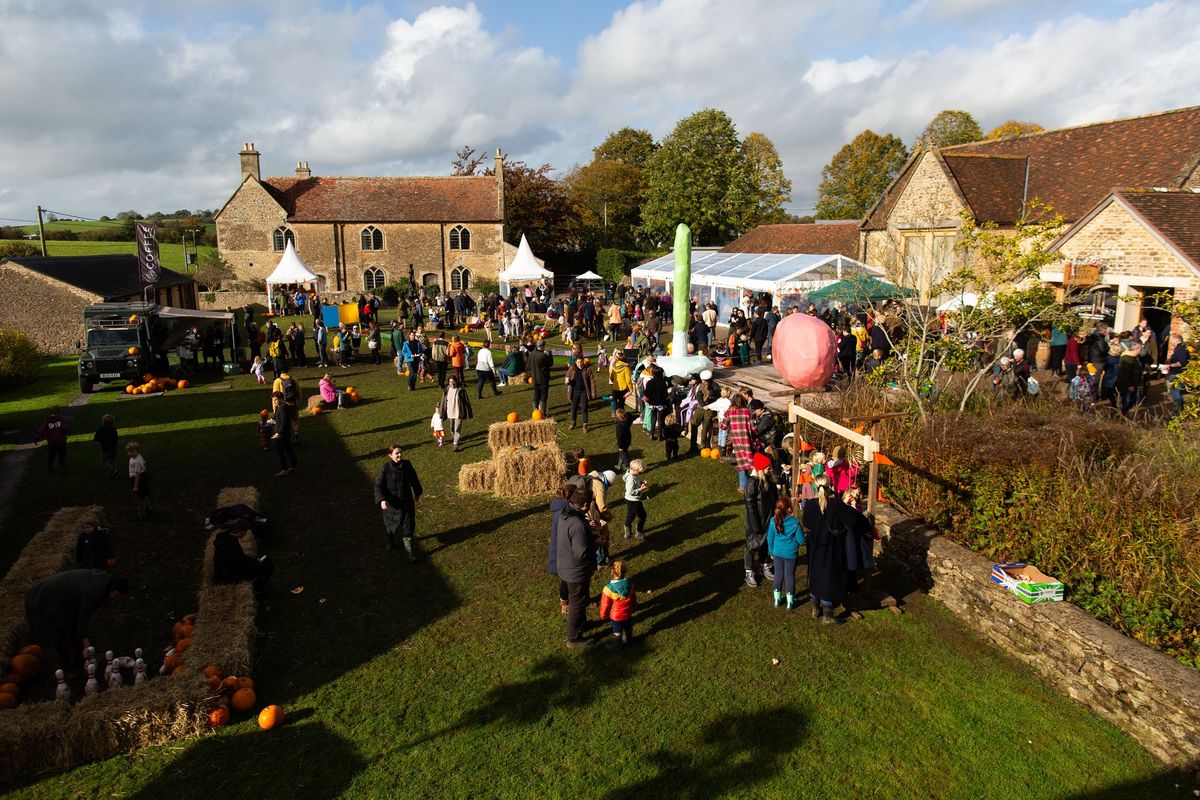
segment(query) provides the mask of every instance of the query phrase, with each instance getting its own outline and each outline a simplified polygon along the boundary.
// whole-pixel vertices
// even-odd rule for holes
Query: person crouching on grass
[[[612,578],[602,591],[599,612],[600,620],[609,620],[612,630],[612,639],[605,645],[606,649],[614,650],[631,642],[633,634],[632,614],[637,605],[636,591],[629,577],[629,571],[625,562],[619,559],[612,566]]]

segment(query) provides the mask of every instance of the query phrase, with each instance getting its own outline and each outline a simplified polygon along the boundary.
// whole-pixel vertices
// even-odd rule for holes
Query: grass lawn
[[[102,649],[162,651],[173,619],[193,609],[205,534],[199,523],[222,486],[256,484],[275,529],[259,546],[277,560],[276,579],[259,614],[259,702],[285,705],[289,723],[268,734],[244,717],[213,735],[147,750],[7,789],[11,797],[511,797],[1116,798],[1188,796],[1139,746],[967,632],[947,611],[918,594],[906,595],[907,615],[880,614],[829,630],[814,623],[806,607],[790,614],[770,607],[770,589],[742,585],[742,525],[734,472],[728,465],[693,458],[666,464],[660,444],[637,432],[633,455],[648,459],[649,537],[643,544],[614,541],[614,555],[629,559],[641,599],[634,645],[622,652],[566,650],[554,578],[546,574],[547,513],[544,499],[515,501],[457,493],[458,466],[487,458],[486,425],[514,409],[527,416],[531,389],[516,386],[476,404],[461,453],[435,446],[427,429],[437,387],[408,393],[389,366],[335,370],[340,384],[357,386],[366,400],[354,409],[303,418],[299,471],[277,479],[275,455],[258,449],[255,420],[268,395],[247,376],[158,397],[126,398],[111,390],[99,392],[75,415],[71,475],[50,478],[33,458],[0,541],[0,562],[5,568],[53,510],[67,503],[103,503],[110,518],[122,572],[134,582],[134,596],[96,616],[92,638]],[[385,550],[371,483],[390,442],[402,443],[426,485],[417,528],[425,560],[415,567]],[[116,415],[123,442],[140,440],[154,481],[155,519],[138,523],[125,482],[100,478],[91,434],[103,412]],[[595,465],[615,460],[612,425],[596,403],[591,434],[563,429],[564,446],[585,445]],[[561,383],[551,388],[552,414],[566,421],[566,393]],[[308,393],[315,389],[316,369],[295,370]],[[612,491],[618,531],[624,505]]]
[[[51,356],[44,359],[42,369],[37,379],[31,384],[0,391],[0,451],[11,449],[14,444],[31,441],[30,433],[45,416],[52,405],[65,406],[79,394],[77,371],[78,357]]]
[[[49,256],[70,256],[124,254],[137,255],[137,246],[135,242],[62,241],[58,240],[47,240],[47,251]],[[160,243],[160,255],[162,266],[177,272],[185,272],[184,245],[172,243]],[[215,247],[199,246],[198,251],[202,254],[206,252],[215,252]]]

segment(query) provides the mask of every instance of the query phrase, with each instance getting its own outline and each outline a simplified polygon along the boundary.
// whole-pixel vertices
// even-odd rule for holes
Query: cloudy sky
[[[790,208],[801,215],[812,209],[821,168],[839,147],[866,127],[911,139],[942,108],[968,109],[986,129],[1012,117],[1055,127],[1200,104],[1200,2],[1185,0],[653,0],[625,3],[607,0],[478,0],[457,4],[299,0],[134,1],[0,0],[0,219],[31,220],[36,205],[81,216],[220,206],[237,184],[239,146],[252,140],[262,153],[264,175],[291,174],[297,160],[308,160],[317,175],[446,174],[453,152],[464,143],[565,170],[590,159],[592,149],[608,132],[630,124],[662,137],[684,116],[708,106],[727,111],[742,135],[761,130],[777,144],[795,191]]]

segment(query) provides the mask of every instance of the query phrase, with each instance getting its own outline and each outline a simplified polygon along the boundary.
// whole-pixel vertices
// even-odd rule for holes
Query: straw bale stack
[[[181,738],[198,735],[206,729],[208,709],[215,700],[204,678],[196,672],[155,679],[146,683],[103,692],[80,700],[65,721],[65,734],[71,765],[109,758],[115,755]]]
[[[253,661],[257,631],[255,622],[257,603],[252,583],[206,586],[201,590],[191,644],[182,656],[182,662],[189,672],[196,672],[211,664],[217,666],[224,675],[249,675]]]
[[[528,450],[521,449],[499,452],[494,456],[495,476],[493,490],[498,496],[509,497],[527,496],[552,492],[557,489],[566,470],[565,458],[555,442]]]
[[[496,465],[492,460],[465,464],[460,468],[459,479],[459,491],[463,493],[474,493],[491,492],[494,487],[496,476]]]
[[[65,702],[24,703],[16,708],[0,712],[0,775],[16,778],[69,768],[71,751],[66,722],[73,708]]]
[[[545,445],[556,445],[558,440],[558,423],[552,419],[537,420],[519,421],[515,423],[499,422],[491,424],[488,431],[488,443],[494,455],[509,448],[527,445],[537,447]]]

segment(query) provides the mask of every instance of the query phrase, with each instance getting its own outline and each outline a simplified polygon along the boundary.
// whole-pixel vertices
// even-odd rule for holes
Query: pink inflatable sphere
[[[799,390],[823,388],[829,381],[835,371],[836,359],[836,336],[830,327],[818,318],[800,313],[795,313],[783,318],[777,326],[772,341],[772,352],[773,364],[783,379],[791,386]]]

